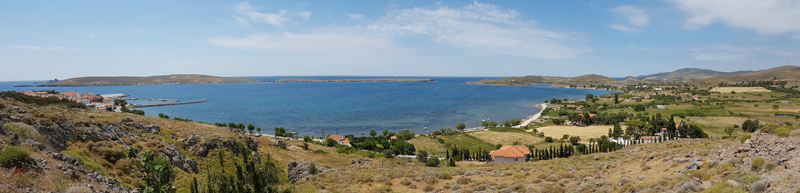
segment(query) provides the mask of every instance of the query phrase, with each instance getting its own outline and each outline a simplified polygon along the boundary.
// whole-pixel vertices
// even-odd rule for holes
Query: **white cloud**
[[[244,17],[250,19],[252,22],[267,23],[271,24],[275,26],[282,26],[286,22],[294,18],[309,19],[311,12],[304,11],[294,12],[289,11],[285,10],[279,10],[278,13],[266,13],[258,12],[256,7],[250,6],[248,2],[244,2],[238,4],[234,6],[234,10],[239,14]],[[244,19],[236,17],[241,23]]]
[[[592,51],[591,48],[581,45],[583,41],[581,34],[568,32],[551,31],[540,29],[535,26],[536,22],[518,18],[519,13],[514,10],[499,9],[496,5],[475,3],[460,8],[440,7],[433,9],[420,7],[391,11],[385,16],[369,24],[366,28],[370,33],[389,36],[420,37],[427,38],[453,46],[464,48],[476,53],[487,54],[502,54],[529,57],[558,59],[575,57],[582,53]]]
[[[222,46],[244,49],[272,51],[298,51],[302,52],[315,51],[319,52],[334,51],[357,50],[366,50],[391,47],[391,41],[384,38],[374,38],[352,35],[326,33],[300,34],[283,33],[281,34],[271,34],[253,35],[243,38],[221,37],[210,38],[206,40],[210,43]]]
[[[351,20],[360,20],[364,18],[364,15],[360,14],[347,14],[347,16],[349,16]]]
[[[627,27],[628,26],[619,25],[613,24],[615,25],[609,25],[611,28],[626,32],[638,32],[639,30],[635,28]]]
[[[763,52],[768,49],[761,47],[738,47],[727,45],[715,45],[717,46],[712,46],[697,48],[692,51],[692,55],[695,59],[700,60],[741,60],[749,58],[757,55]]]
[[[117,47],[111,47],[111,49],[116,50],[124,51],[139,52],[145,52],[149,51],[147,49],[137,48],[133,48]]]
[[[86,49],[82,48],[72,48],[56,46],[57,47],[47,46],[29,46],[13,45],[8,46],[13,49],[22,50],[35,50],[54,51],[86,51]]]
[[[237,16],[232,16],[236,19],[237,19],[238,22],[243,25],[249,27],[249,23],[247,22],[248,21],[242,18]]]
[[[688,14],[688,18],[685,22],[683,26],[689,29],[694,29],[706,26],[716,22],[720,22],[732,27],[756,30],[760,33],[767,34],[775,34],[791,32],[800,32],[800,25],[798,25],[798,18],[800,18],[800,1],[792,0],[739,0],[735,1],[725,0],[705,0],[701,1],[693,0],[668,0],[677,4],[678,8]]]
[[[630,23],[635,26],[645,26],[649,25],[649,17],[645,10],[641,8],[633,6],[629,6],[625,5],[624,6],[620,6],[613,9],[611,9],[611,11],[625,15]]]
[[[798,34],[791,37],[794,39],[799,40],[800,40],[800,34]]]

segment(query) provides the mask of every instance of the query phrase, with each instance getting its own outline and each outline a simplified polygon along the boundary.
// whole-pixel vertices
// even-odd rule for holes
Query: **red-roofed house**
[[[391,136],[390,139],[393,140],[397,139],[397,137],[395,136]]]
[[[565,107],[570,108],[575,108],[577,110],[581,110],[583,106],[580,106],[569,104]]]
[[[337,135],[332,135],[334,134],[330,135],[327,137],[335,140],[339,143],[343,145],[349,145],[349,140],[343,136]]]
[[[530,155],[530,150],[524,146],[517,145],[513,146],[504,146],[497,150],[492,151],[488,154],[492,156],[492,162],[500,163],[519,162],[523,162],[527,160]]]

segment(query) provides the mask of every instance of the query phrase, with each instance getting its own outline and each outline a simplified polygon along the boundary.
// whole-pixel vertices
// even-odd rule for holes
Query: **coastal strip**
[[[330,80],[308,79],[303,79],[298,78],[294,79],[278,79],[272,82],[432,82],[435,80],[431,79],[407,79],[403,78],[395,79],[338,79]]]
[[[144,105],[137,105],[139,104],[132,105],[132,108],[152,107],[159,106],[179,105],[185,104],[189,104],[206,102],[206,100],[205,99],[201,99],[203,100],[187,102],[173,103],[152,104]]]
[[[120,99],[127,100],[138,100],[155,101],[163,101],[176,102],[180,102],[180,100],[174,99],[167,99],[149,98],[122,98]]]
[[[541,103],[540,106],[541,106],[540,111],[523,121],[520,125],[514,126],[512,127],[515,128],[520,128],[520,127],[529,125],[531,122],[537,119],[541,116],[541,114],[547,106],[546,103]]]

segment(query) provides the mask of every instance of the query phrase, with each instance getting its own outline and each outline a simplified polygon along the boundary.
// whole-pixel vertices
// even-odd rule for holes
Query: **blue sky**
[[[565,0],[561,1],[165,1],[120,2],[116,1],[1,1],[0,7],[0,81],[21,80],[62,79],[81,76],[134,76],[195,73],[222,76],[321,75],[407,76],[501,76],[536,75],[575,76],[592,73],[615,77],[656,73],[688,67],[706,68],[723,71],[756,70],[785,65],[800,65],[800,0],[663,0],[633,1]]]

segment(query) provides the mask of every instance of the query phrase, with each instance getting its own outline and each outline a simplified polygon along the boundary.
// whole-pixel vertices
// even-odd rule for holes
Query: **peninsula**
[[[605,76],[593,74],[584,75],[570,78],[566,77],[544,76],[533,76],[513,77],[509,77],[498,79],[486,79],[475,81],[468,81],[464,83],[469,84],[485,84],[508,85],[514,86],[529,85],[535,83],[551,83],[555,87],[562,87],[571,85],[610,84],[619,84],[623,81],[616,80]]]
[[[190,74],[178,74],[174,75],[148,76],[137,77],[131,76],[99,77],[84,77],[72,78],[42,85],[20,85],[15,87],[51,87],[74,86],[111,86],[134,85],[146,85],[169,84],[188,84],[211,83],[231,83],[254,82],[262,82],[252,78],[250,78],[216,77],[218,76]]]
[[[432,82],[435,80],[431,79],[423,79],[403,78],[396,78],[374,79],[336,79],[330,80],[308,79],[296,78],[293,78],[289,79],[278,79],[272,82]]]

